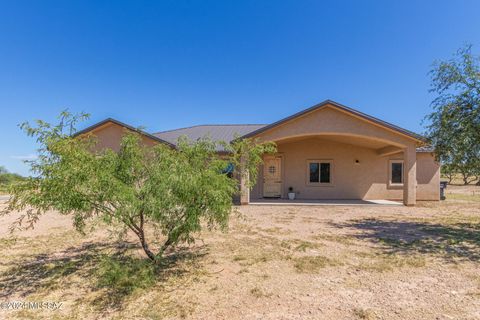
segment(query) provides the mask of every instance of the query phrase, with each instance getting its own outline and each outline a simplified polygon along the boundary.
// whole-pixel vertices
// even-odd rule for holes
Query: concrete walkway
[[[354,199],[350,200],[303,200],[299,199],[294,200],[282,199],[259,199],[250,202],[250,205],[261,205],[300,206],[373,206],[404,206],[401,202],[386,200],[358,200]]]
[[[10,196],[8,195],[0,195],[0,201],[5,201],[9,200]]]

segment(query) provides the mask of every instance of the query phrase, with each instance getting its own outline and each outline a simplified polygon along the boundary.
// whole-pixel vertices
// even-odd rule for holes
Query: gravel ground
[[[202,232],[194,245],[179,248],[191,258],[179,261],[173,272],[158,278],[154,286],[123,295],[113,304],[102,303],[114,295],[111,290],[98,289],[95,282],[96,253],[111,254],[119,249],[118,242],[103,229],[81,236],[71,228],[71,219],[53,212],[46,213],[34,230],[18,232],[13,238],[7,234],[8,226],[17,216],[0,217],[1,262],[0,267],[0,301],[24,300],[63,301],[62,309],[55,311],[36,310],[10,311],[0,310],[0,317],[18,318],[125,319],[431,319],[480,319],[480,237],[480,195],[440,202],[424,202],[415,207],[308,206],[248,206],[239,208],[240,214],[233,217],[227,234],[216,231]],[[125,240],[132,245],[128,252],[134,257],[143,257],[134,237]]]

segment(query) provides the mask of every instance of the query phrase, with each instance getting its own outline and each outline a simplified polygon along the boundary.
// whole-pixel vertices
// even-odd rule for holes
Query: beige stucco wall
[[[416,160],[417,158],[417,200],[439,200],[440,196],[440,191],[439,187],[440,179],[440,167],[439,163],[435,161],[434,153],[417,153]]]
[[[88,133],[96,137],[97,141],[95,148],[95,151],[99,151],[107,148],[111,149],[115,151],[119,151],[121,141],[122,137],[128,129],[114,123],[108,123]],[[157,144],[158,142],[146,136],[142,135],[141,138],[143,143],[148,146],[152,146]]]
[[[366,121],[357,117],[340,110],[334,107],[327,106],[320,109],[291,120],[271,129],[259,134],[256,138],[262,141],[280,141],[287,138],[307,136],[309,135],[314,136],[321,134],[338,136],[340,135],[367,138],[373,141],[381,142],[400,147],[405,147],[417,144],[416,140],[371,122]]]
[[[389,199],[402,200],[404,191],[402,186],[389,186],[389,159],[404,159],[404,152],[381,157],[381,150],[404,150],[413,154],[413,159],[416,159],[415,148],[420,141],[410,136],[354,114],[333,105],[328,105],[285,122],[258,134],[254,137],[262,141],[273,141],[277,143],[279,153],[283,158],[283,185],[282,196],[285,197],[290,186],[296,190],[299,199]],[[412,189],[417,192],[416,200],[439,200],[439,166],[434,162],[432,154],[420,154],[415,166],[410,164],[409,174],[405,168],[404,181],[414,181],[413,185],[407,184],[409,192],[407,196],[408,201],[414,203],[415,199],[415,192],[411,193]],[[333,160],[333,184],[329,186],[307,186],[307,159],[318,159]],[[261,197],[263,192],[263,178],[261,172],[256,186],[250,195],[252,199]],[[360,164],[355,164],[355,159],[359,160]],[[415,182],[415,170],[417,178]]]
[[[290,185],[295,190],[298,199],[384,199],[401,200],[403,196],[403,187],[393,187],[389,186],[389,160],[398,159],[403,159],[403,153],[380,157],[374,149],[330,141],[325,138],[316,137],[303,140],[278,144],[278,155],[282,157],[282,196],[286,198]],[[417,200],[439,200],[439,166],[435,163],[431,154],[427,153],[418,153],[417,171],[418,175]],[[307,163],[308,159],[333,160],[332,176],[332,186],[312,186],[307,184]],[[263,197],[263,171],[261,167],[258,178],[257,183],[251,193],[251,200]],[[360,160],[357,165],[354,160]]]
[[[336,109],[327,107],[303,116],[266,131],[257,136],[261,141],[277,141],[278,151],[283,160],[282,165],[283,177],[282,195],[286,198],[288,187],[293,186],[299,199],[390,199],[401,200],[403,196],[403,187],[392,187],[388,185],[389,171],[389,159],[403,159],[403,153],[386,156],[380,156],[378,152],[379,148],[387,146],[411,149],[416,144],[415,140],[350,115]],[[417,153],[417,200],[439,200],[439,191],[440,169],[431,153]],[[333,160],[332,175],[333,184],[329,186],[307,186],[307,159],[316,159]],[[127,129],[115,123],[108,123],[89,132],[99,139],[95,149],[99,150],[109,148],[115,151],[119,150],[121,138]],[[261,167],[257,183],[250,194],[251,200],[263,197],[263,172]],[[146,146],[153,146],[159,142],[146,136],[141,137]],[[337,137],[344,137],[340,142]],[[359,159],[359,165],[354,161]],[[345,143],[345,138],[350,143]]]

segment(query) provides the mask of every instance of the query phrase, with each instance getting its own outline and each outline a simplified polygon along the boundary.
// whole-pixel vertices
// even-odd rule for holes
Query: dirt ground
[[[43,216],[34,230],[17,232],[12,236],[8,235],[8,227],[19,215],[0,217],[0,303],[19,301],[62,302],[59,310],[14,310],[0,309],[0,318],[25,319],[231,319],[480,319],[480,187],[450,187],[445,202],[421,202],[415,207],[391,206],[249,206],[239,207],[240,214],[232,217],[229,232],[206,231],[199,235],[194,245],[180,247],[151,285],[128,292],[98,285],[98,270],[102,257],[120,253],[140,260],[144,256],[133,236],[121,241],[102,227],[83,236],[74,230],[70,218],[50,212]]]

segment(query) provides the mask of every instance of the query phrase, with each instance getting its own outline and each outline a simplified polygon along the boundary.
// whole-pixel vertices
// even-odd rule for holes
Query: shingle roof
[[[266,126],[265,124],[235,124],[231,125],[200,125],[159,132],[152,134],[156,137],[171,143],[175,145],[179,137],[184,136],[193,141],[205,137],[207,137],[214,141],[224,141],[228,143],[237,138]],[[222,151],[221,146],[217,150]]]

